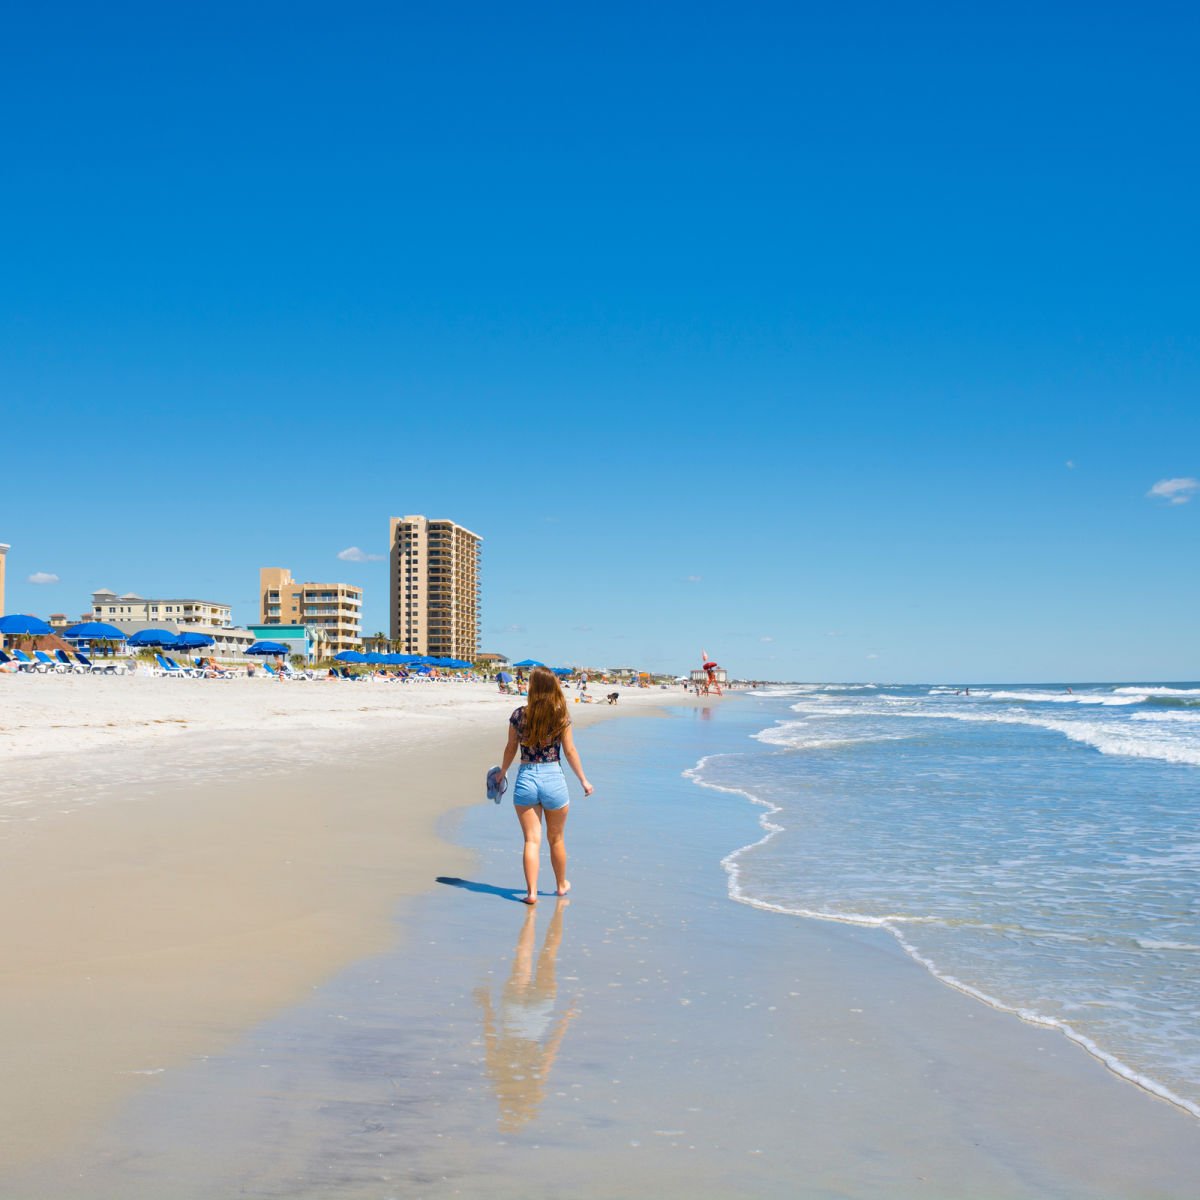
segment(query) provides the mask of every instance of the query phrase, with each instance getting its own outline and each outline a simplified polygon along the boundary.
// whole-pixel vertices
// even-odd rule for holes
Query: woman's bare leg
[[[564,807],[557,809],[545,809],[546,831],[550,849],[551,861],[556,880],[558,896],[563,896],[570,890],[570,884],[566,878],[567,855],[564,834],[569,807]]]
[[[524,836],[523,865],[527,888],[526,903],[531,904],[536,903],[542,829],[541,824],[542,806],[540,805],[516,806],[516,811]]]

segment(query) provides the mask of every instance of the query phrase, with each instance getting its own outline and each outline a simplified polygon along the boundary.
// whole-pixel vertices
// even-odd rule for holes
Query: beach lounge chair
[[[73,673],[88,673],[88,669],[62,649],[56,649],[54,653],[55,658],[63,665],[68,672]]]
[[[128,669],[124,663],[93,663],[87,655],[80,651],[75,651],[75,657],[89,673],[117,674],[123,675],[128,673]]]
[[[192,668],[186,668],[170,657],[160,653],[155,653],[155,659],[162,675],[170,677],[198,677],[198,673]]]
[[[47,670],[51,670],[57,673],[66,673],[67,668],[50,656],[47,652],[40,650],[35,650],[34,655],[37,661],[43,665]]]
[[[33,658],[29,656],[27,652],[19,649],[13,649],[11,654],[21,669],[33,671],[37,673],[46,673],[47,668]]]
[[[0,650],[0,667],[10,667],[21,673],[33,672],[35,669],[32,663],[22,661],[16,657],[3,650]]]

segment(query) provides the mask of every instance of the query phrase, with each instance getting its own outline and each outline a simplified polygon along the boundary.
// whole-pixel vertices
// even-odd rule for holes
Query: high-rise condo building
[[[391,637],[405,653],[474,660],[478,652],[480,627],[480,537],[450,520],[431,520],[421,515],[390,518]]]
[[[260,620],[262,625],[302,625],[322,631],[325,635],[329,652],[335,654],[342,651],[361,648],[361,613],[363,592],[361,588],[342,583],[296,583],[286,568],[261,568],[260,573]]]
[[[6,611],[4,604],[5,598],[5,579],[6,557],[8,552],[11,548],[9,544],[0,543],[0,615],[4,615]]]

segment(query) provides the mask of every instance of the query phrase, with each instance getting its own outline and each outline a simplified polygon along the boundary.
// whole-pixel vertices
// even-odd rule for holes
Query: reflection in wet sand
[[[567,1027],[578,1011],[574,1004],[555,1021],[554,1012],[557,993],[556,960],[563,933],[563,914],[569,902],[557,902],[541,949],[534,962],[535,908],[526,912],[515,950],[509,978],[502,991],[497,1012],[488,988],[478,988],[474,996],[482,1008],[485,1046],[485,1068],[495,1091],[499,1107],[498,1127],[503,1131],[516,1132],[537,1115],[545,1096],[546,1083]]]

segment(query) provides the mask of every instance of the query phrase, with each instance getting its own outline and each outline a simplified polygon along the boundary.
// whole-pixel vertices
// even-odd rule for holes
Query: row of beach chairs
[[[37,649],[31,654],[19,649],[0,650],[0,669],[28,673],[126,674],[129,670],[124,663],[93,662],[86,654],[80,651],[68,652],[58,648],[52,654]]]

